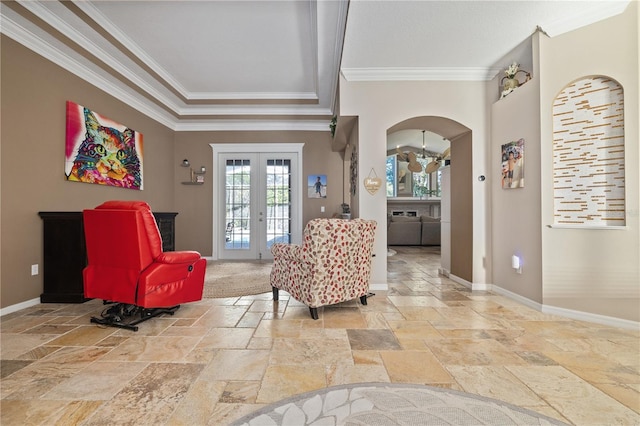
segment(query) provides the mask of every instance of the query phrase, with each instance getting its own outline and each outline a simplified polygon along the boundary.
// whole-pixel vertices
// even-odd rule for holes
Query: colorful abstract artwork
[[[67,101],[66,114],[65,173],[67,180],[141,190],[143,189],[143,176],[142,172],[143,156],[143,135],[125,126],[115,122],[71,101]]]

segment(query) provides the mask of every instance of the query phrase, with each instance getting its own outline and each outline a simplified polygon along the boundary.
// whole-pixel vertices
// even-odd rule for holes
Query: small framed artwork
[[[326,198],[327,194],[327,175],[308,175],[308,198]]]
[[[524,140],[522,137],[521,139],[507,143],[502,145],[501,154],[502,175],[501,182],[502,189],[523,188],[524,186]]]

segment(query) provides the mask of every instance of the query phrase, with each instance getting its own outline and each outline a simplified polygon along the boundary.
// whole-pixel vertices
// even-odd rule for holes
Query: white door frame
[[[213,156],[213,168],[212,172],[213,180],[213,186],[212,249],[212,260],[219,260],[219,247],[218,243],[221,233],[218,220],[225,215],[225,204],[220,202],[221,193],[220,182],[225,181],[225,170],[219,170],[219,155],[225,153],[282,153],[293,154],[296,160],[292,166],[292,179],[291,184],[292,194],[297,194],[292,198],[291,233],[292,243],[301,245],[302,237],[302,164],[304,143],[253,143],[231,144],[212,144]]]

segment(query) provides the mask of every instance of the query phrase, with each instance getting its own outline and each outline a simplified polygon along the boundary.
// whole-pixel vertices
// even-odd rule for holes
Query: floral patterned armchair
[[[350,220],[322,218],[309,221],[304,230],[303,245],[285,244],[275,244],[270,248],[275,260],[270,276],[274,300],[278,300],[278,290],[284,290],[297,300],[309,306],[312,318],[318,319],[317,308],[359,298],[362,304],[366,305],[366,298],[369,290],[372,250],[377,222],[372,220],[356,219]]]

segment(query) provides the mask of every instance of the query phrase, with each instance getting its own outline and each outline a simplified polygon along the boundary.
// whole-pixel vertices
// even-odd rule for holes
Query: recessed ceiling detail
[[[2,32],[15,40],[172,129],[225,130],[315,130],[328,131],[336,100],[338,76],[348,2],[320,2],[310,1],[125,1],[25,1],[2,3]]]
[[[0,2],[2,33],[169,128],[177,130],[302,130],[329,131],[329,123],[336,110],[339,71],[349,81],[383,81],[422,80],[489,81],[513,60],[507,57],[541,27],[550,37],[623,12],[630,0],[590,1],[345,1],[290,0],[234,1],[212,0],[192,1],[18,0]]]

